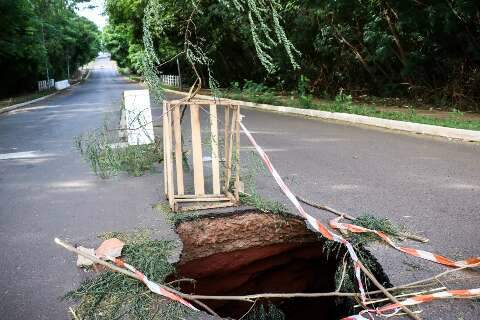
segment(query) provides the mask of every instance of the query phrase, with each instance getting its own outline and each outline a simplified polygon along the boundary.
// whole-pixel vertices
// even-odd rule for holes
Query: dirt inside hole
[[[341,266],[345,252],[343,248],[334,252],[327,252],[324,240],[307,228],[303,220],[293,216],[286,216],[247,210],[247,211],[205,216],[178,223],[175,229],[183,243],[182,255],[176,269],[177,273],[172,279],[191,278],[196,280],[195,285],[188,283],[181,283],[181,291],[190,293],[210,295],[240,295],[262,293],[328,292],[336,290],[335,274],[339,265]],[[284,314],[284,319],[338,319],[353,313],[352,300],[332,297],[333,298],[305,298],[262,300],[256,303],[266,305],[272,304]],[[251,304],[246,302],[205,300],[204,302],[217,312],[221,317],[239,319],[250,309]],[[375,274],[382,282],[389,282],[379,265]]]

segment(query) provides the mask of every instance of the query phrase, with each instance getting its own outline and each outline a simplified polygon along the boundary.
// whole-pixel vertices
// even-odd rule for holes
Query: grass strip
[[[268,104],[280,106],[285,106],[304,109],[308,109],[360,115],[385,119],[432,125],[454,128],[480,131],[480,121],[476,120],[465,119],[463,113],[456,111],[450,112],[448,118],[438,118],[426,115],[418,114],[417,110],[410,108],[404,112],[379,110],[371,105],[354,103],[349,96],[339,96],[333,101],[327,101],[315,102],[312,98],[298,97],[293,96],[289,97],[281,97],[277,96],[272,93],[261,93],[251,94],[239,92],[225,91],[224,96],[231,99],[252,102],[262,104]]]

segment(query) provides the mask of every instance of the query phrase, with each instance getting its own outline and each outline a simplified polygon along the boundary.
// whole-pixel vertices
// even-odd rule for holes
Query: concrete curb
[[[83,78],[83,80],[87,80],[89,77],[91,73],[91,69],[88,69],[87,75]]]
[[[88,69],[87,73],[85,77],[80,78],[80,80],[79,80],[73,84],[70,85],[70,87],[72,87],[76,86],[80,84],[84,81],[87,80],[90,75],[91,71],[91,69]]]
[[[17,104],[3,108],[0,109],[0,114],[2,114],[16,109],[36,102],[41,101],[48,98],[53,96],[59,93],[64,90],[60,90],[51,94],[32,100]]]
[[[387,129],[404,131],[414,133],[434,136],[471,142],[480,142],[480,131],[451,128],[439,126],[401,121],[378,118],[352,114],[323,111],[297,108],[282,106],[277,106],[227,99],[223,99],[242,106],[254,109],[258,109],[272,112],[276,112],[284,114],[299,115],[332,120],[336,120],[351,123],[379,127]],[[186,95],[186,93],[169,89],[164,89],[165,91],[177,94]],[[195,95],[200,98],[211,99],[214,97],[203,95]]]
[[[0,109],[0,114],[2,114],[30,104],[46,99],[55,95],[62,92],[67,89],[78,85],[82,82],[82,80],[86,80],[90,76],[91,70],[89,69],[87,74],[86,77],[81,80],[76,83],[75,83],[64,89],[60,90],[48,95],[35,99],[21,103],[10,106],[3,108]]]

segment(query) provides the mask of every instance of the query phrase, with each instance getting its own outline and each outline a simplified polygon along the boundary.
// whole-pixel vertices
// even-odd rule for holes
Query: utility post
[[[179,88],[181,92],[182,90],[182,80],[180,66],[178,56],[176,59],[178,71],[179,81]]]
[[[45,40],[44,25],[42,20],[42,33],[43,45],[46,53],[45,62],[46,71],[47,79],[47,83],[48,83],[50,79],[49,77],[48,60],[48,51],[45,42]]]
[[[67,66],[67,80],[71,79],[70,78],[70,74],[69,61],[69,55],[66,56]]]

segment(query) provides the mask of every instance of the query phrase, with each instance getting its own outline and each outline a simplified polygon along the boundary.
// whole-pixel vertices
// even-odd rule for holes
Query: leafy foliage
[[[120,67],[129,67],[133,72],[140,73],[142,70],[143,49],[142,42],[142,21],[144,13],[145,1],[139,0],[107,0],[105,4],[110,23],[104,29],[102,35],[102,44],[105,49],[111,53],[113,59],[116,60]]]
[[[272,303],[268,303],[266,307],[262,302],[259,306],[255,306],[252,311],[247,314],[244,318],[246,320],[284,320],[285,316],[283,312],[277,307]]]
[[[76,316],[82,319],[108,320],[119,319],[179,319],[186,316],[190,312],[180,304],[152,293],[145,285],[136,279],[130,278],[122,274],[109,271],[99,273],[96,277],[83,282],[79,288],[68,293],[64,298],[79,302],[75,309]],[[122,252],[124,261],[139,269],[151,280],[158,283],[163,283],[168,275],[174,273],[175,269],[168,261],[168,257],[174,246],[172,242],[161,240],[153,240],[148,233],[141,232],[133,234],[110,233],[108,237],[117,237],[126,242]]]
[[[258,177],[268,174],[268,172],[259,156],[253,150],[248,156],[247,167],[243,174],[241,179],[244,183],[245,193],[240,193],[240,201],[242,204],[252,206],[264,212],[269,212],[284,215],[288,215],[288,210],[283,204],[277,201],[267,199],[259,194],[257,188],[257,181]]]
[[[36,82],[47,78],[46,70],[49,69],[49,77],[58,80],[66,78],[68,66],[73,71],[96,56],[99,49],[99,34],[96,25],[87,19],[76,14],[74,10],[77,0],[57,0],[53,1],[41,0],[17,0],[15,1],[0,1],[0,11],[2,15],[0,22],[0,82],[2,83],[0,97],[20,93],[24,91],[32,91],[36,89]]]
[[[309,79],[303,75],[301,75],[298,82],[298,99],[301,106],[305,108],[312,108],[313,106],[313,96],[310,94]]]
[[[387,218],[377,217],[369,214],[365,214],[356,218],[353,222],[353,224],[373,230],[377,230],[394,239],[398,239],[401,231],[401,227],[393,223]],[[357,243],[362,243],[378,241],[383,241],[376,234],[370,233],[360,233],[351,235],[353,241]]]
[[[190,67],[192,61],[196,63],[199,74],[205,79],[212,79],[212,73],[221,88],[235,81],[242,87],[245,79],[289,90],[296,89],[304,90],[300,96],[303,107],[311,108],[310,95],[333,97],[343,88],[345,92],[383,96],[402,96],[447,107],[451,106],[478,111],[480,96],[480,2],[473,0],[438,0],[423,2],[414,0],[398,1],[384,0],[380,1],[326,0],[319,1],[279,0],[269,2],[249,0],[209,0],[203,1],[173,0],[108,0],[107,7],[111,25],[107,30],[124,40],[108,48],[118,53],[117,60],[138,72],[138,57],[145,48],[142,39],[142,16],[147,4],[151,6],[149,25],[151,49],[157,60],[151,58],[150,70],[173,74],[177,72],[174,56],[183,52],[179,57],[185,82],[192,84],[195,74]],[[194,25],[187,26],[193,10],[197,11],[193,18]],[[185,34],[190,41],[185,48]]]
[[[133,176],[141,176],[147,171],[152,170],[154,164],[163,161],[163,153],[161,150],[161,141],[145,145],[138,145],[116,146],[112,143],[118,141],[107,127],[102,128],[75,138],[75,145],[85,159],[87,160],[95,174],[103,178],[107,178],[123,171]]]

